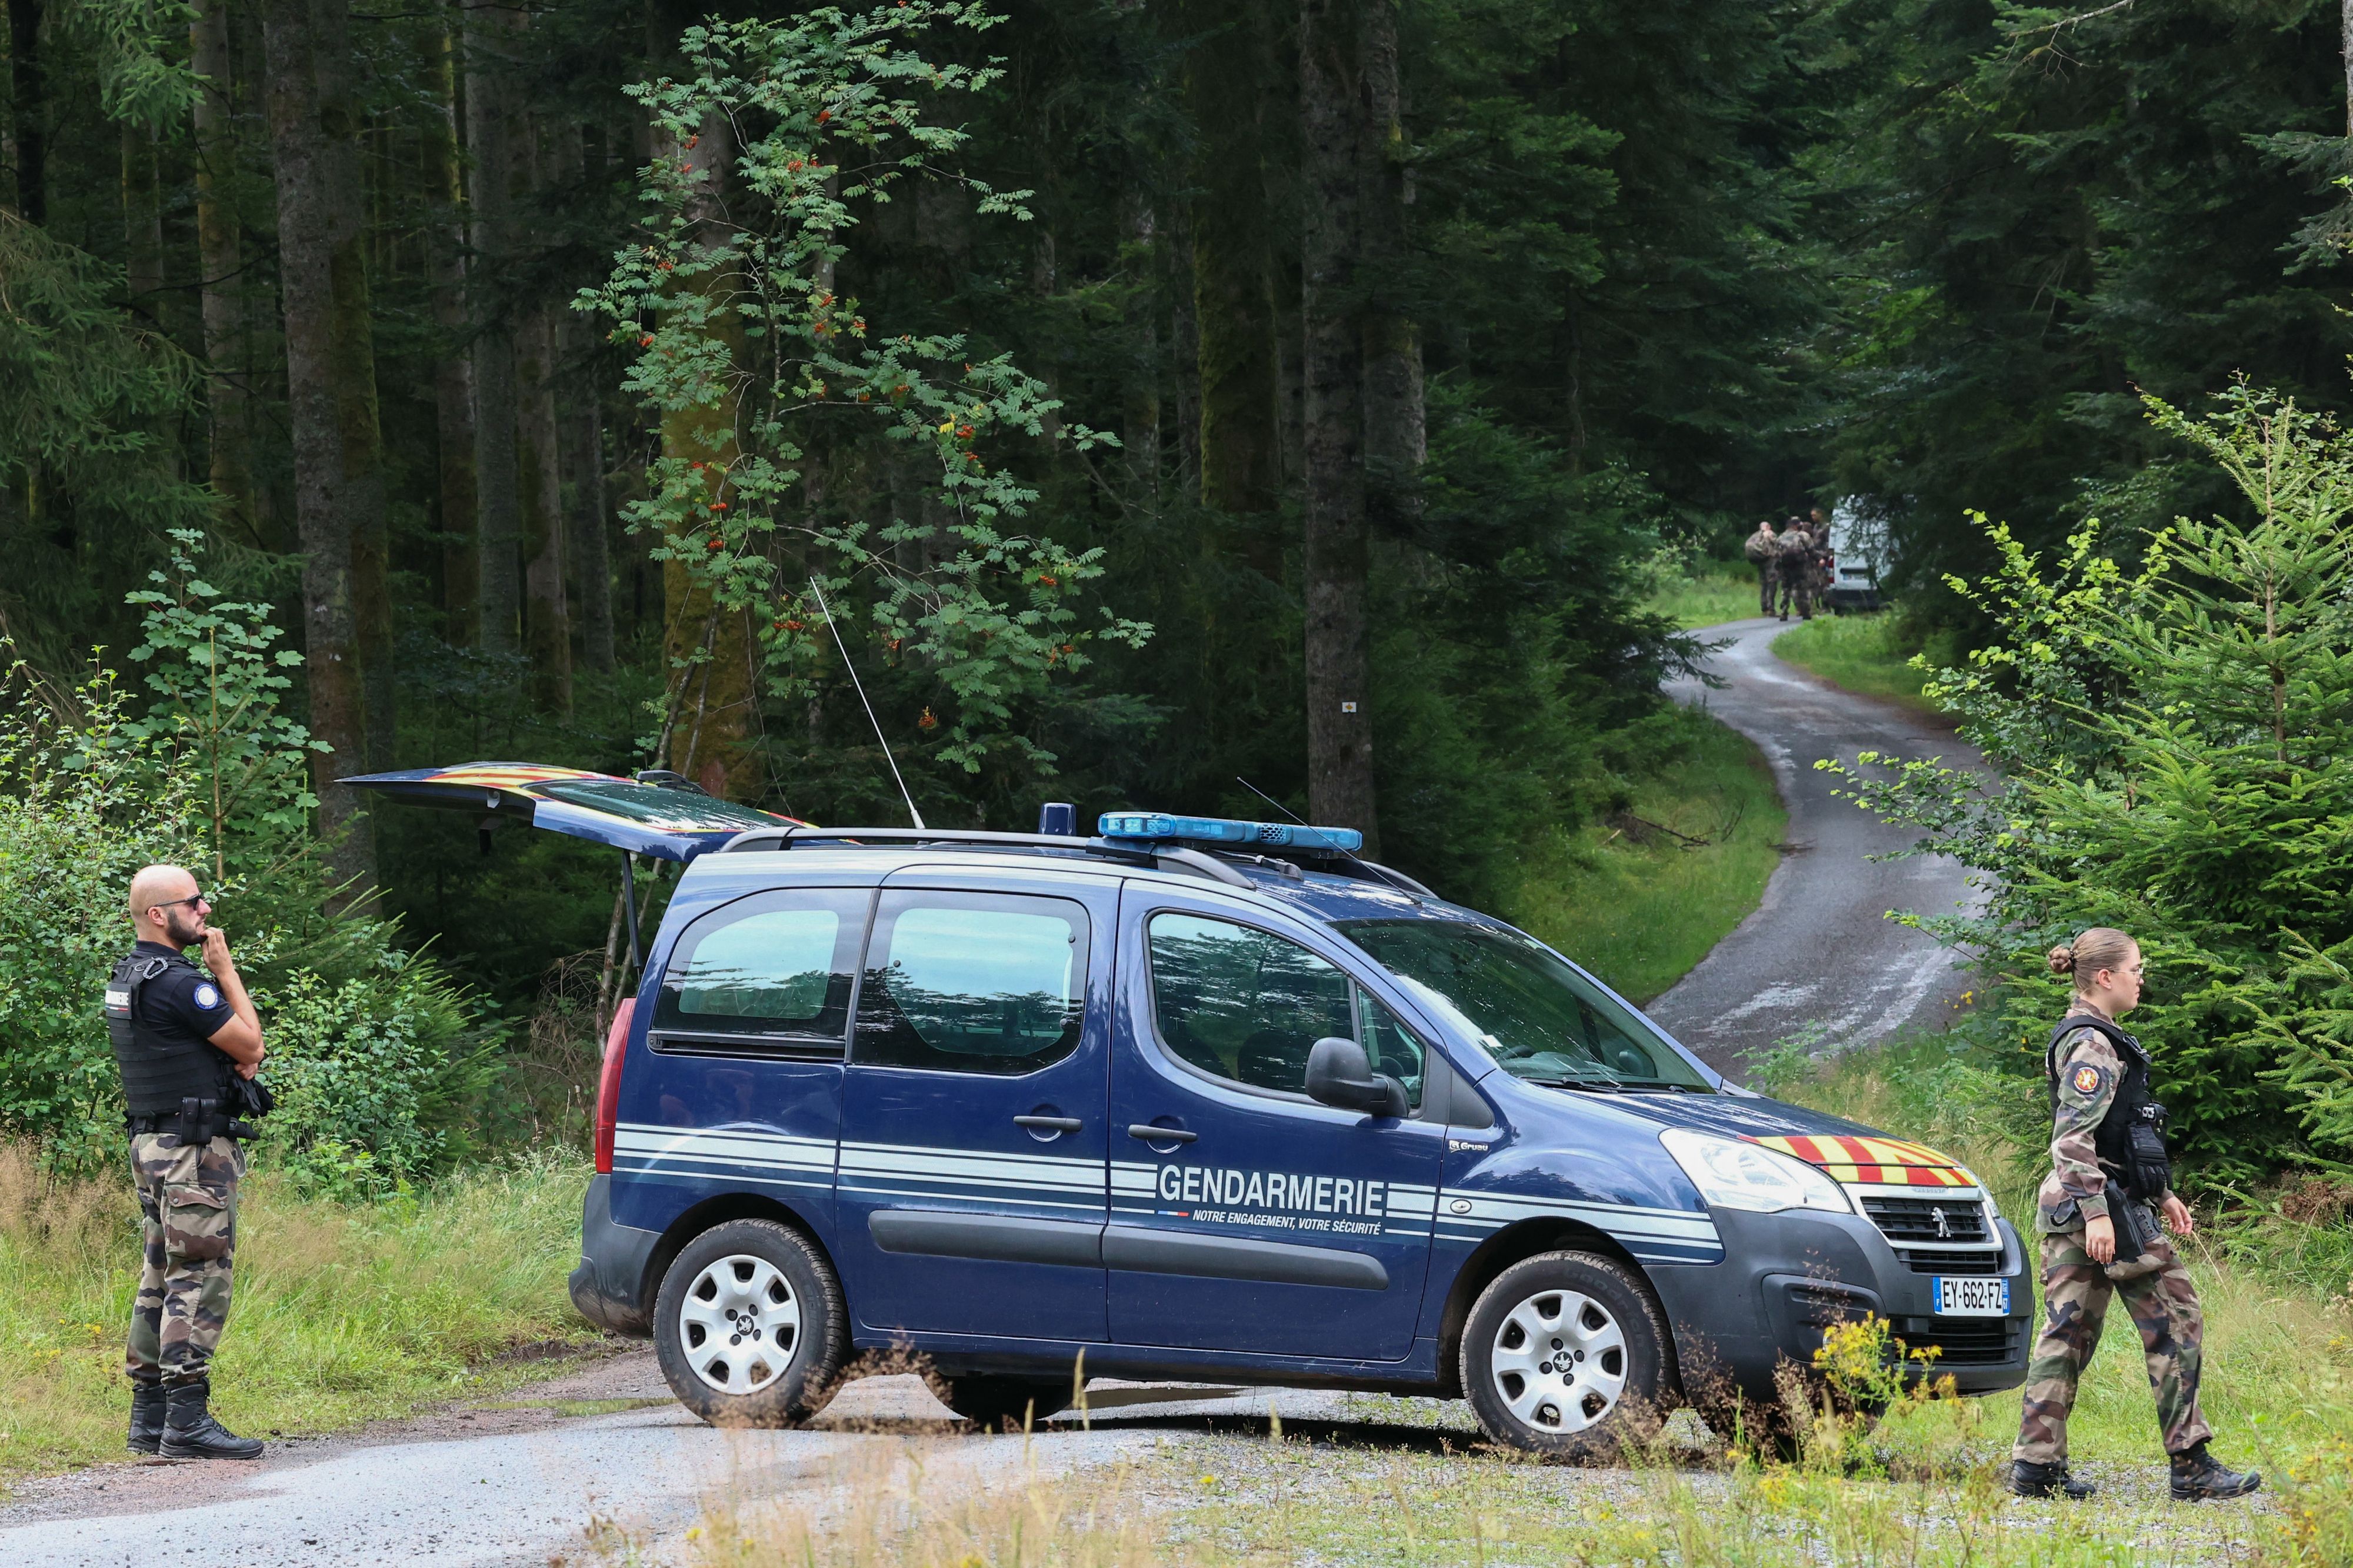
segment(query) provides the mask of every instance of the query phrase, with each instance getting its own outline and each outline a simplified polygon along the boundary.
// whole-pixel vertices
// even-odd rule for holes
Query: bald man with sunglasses
[[[128,1443],[133,1452],[172,1458],[258,1458],[265,1445],[227,1432],[209,1412],[210,1363],[227,1319],[231,1289],[237,1188],[247,1163],[238,1141],[255,1131],[237,1113],[248,1101],[233,1080],[252,1080],[265,1055],[258,1015],[231,958],[226,933],[208,923],[212,907],[191,873],[178,867],[151,866],[133,878],[127,902],[137,942],[107,982],[105,1011],[124,1087],[132,1164],[142,1216],[143,1269],[132,1312],[125,1362],[133,1394]],[[201,948],[203,968],[185,956],[190,947]]]

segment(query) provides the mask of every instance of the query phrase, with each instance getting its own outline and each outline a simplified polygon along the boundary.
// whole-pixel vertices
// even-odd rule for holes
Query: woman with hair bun
[[[2160,1131],[2164,1110],[2151,1096],[2148,1054],[2116,1022],[2140,1001],[2146,965],[2133,938],[2112,928],[2093,928],[2047,954],[2052,973],[2073,976],[2075,989],[2068,1015],[2054,1030],[2045,1058],[2052,1115],[2052,1171],[2037,1194],[2045,1321],[2029,1367],[2010,1487],[2021,1497],[2085,1499],[2096,1489],[2069,1475],[2065,1428],[2083,1371],[2098,1342],[2111,1297],[2121,1295],[2142,1340],[2176,1500],[2242,1497],[2260,1487],[2260,1475],[2232,1473],[2207,1452],[2211,1433],[2199,1405],[2203,1314],[2186,1268],[2148,1211],[2161,1206],[2166,1226],[2185,1237],[2195,1229],[2192,1216],[2173,1190]],[[2119,1233],[2131,1243],[2119,1258]]]

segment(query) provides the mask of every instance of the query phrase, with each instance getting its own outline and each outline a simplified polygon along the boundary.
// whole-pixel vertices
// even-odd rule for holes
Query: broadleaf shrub
[[[170,569],[132,599],[144,608],[144,638],[137,652],[152,698],[142,710],[114,675],[100,668],[77,691],[60,696],[18,664],[0,688],[0,1133],[37,1139],[53,1167],[79,1173],[121,1157],[123,1101],[101,1009],[104,978],[133,939],[124,896],[133,872],[157,861],[197,867],[263,1018],[268,1078],[281,1099],[256,1149],[312,1190],[341,1197],[371,1197],[443,1171],[481,1147],[483,1121],[504,1071],[504,1027],[427,955],[401,952],[396,925],[339,902],[310,823],[305,729],[279,708],[288,686],[264,606],[227,603],[201,579],[201,536],[175,531]]]

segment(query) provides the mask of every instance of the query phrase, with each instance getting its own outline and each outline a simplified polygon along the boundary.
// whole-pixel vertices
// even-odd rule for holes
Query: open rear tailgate
[[[519,763],[480,762],[443,768],[406,770],[343,779],[341,783],[406,804],[474,813],[486,827],[512,820],[651,858],[685,862],[747,828],[806,825],[794,818],[715,798],[690,786],[667,785],[586,771]]]

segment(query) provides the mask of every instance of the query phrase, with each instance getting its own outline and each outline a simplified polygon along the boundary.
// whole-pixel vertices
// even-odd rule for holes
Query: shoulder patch
[[[2075,1068],[2070,1076],[2070,1085],[2077,1094],[2087,1098],[2096,1095],[2105,1086],[2106,1075],[2103,1068],[2084,1063]]]
[[[198,1008],[210,1011],[221,1006],[221,995],[216,987],[208,982],[198,983],[192,993],[193,1000]]]

